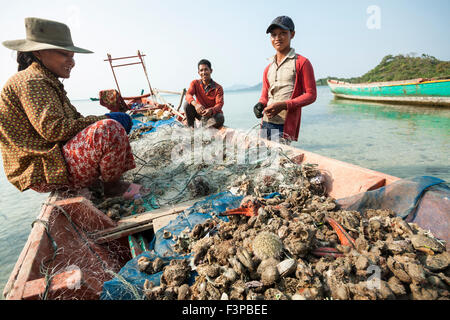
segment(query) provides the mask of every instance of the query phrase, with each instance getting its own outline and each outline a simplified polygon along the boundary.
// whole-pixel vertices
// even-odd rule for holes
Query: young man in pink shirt
[[[276,53],[271,59],[271,63],[265,68],[263,76],[263,84],[262,93],[258,103],[254,106],[254,112],[257,118],[262,118],[261,136],[271,140],[271,133],[278,129],[280,137],[284,138],[288,143],[293,140],[297,141],[300,127],[302,106],[303,107],[312,103],[316,100],[316,85],[313,68],[308,59],[296,53],[295,49],[291,48],[291,41],[295,35],[295,27],[292,19],[286,16],[280,16],[273,20],[265,33],[270,33],[270,37],[272,45],[275,49]]]

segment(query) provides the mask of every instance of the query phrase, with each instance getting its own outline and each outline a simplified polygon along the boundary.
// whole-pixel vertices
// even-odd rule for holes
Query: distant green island
[[[398,55],[397,56],[389,55],[385,56],[379,64],[361,77],[345,78],[329,77],[316,80],[316,86],[327,86],[327,80],[330,79],[354,83],[376,82],[389,81],[404,80],[420,78],[450,78],[450,61],[442,61],[432,56],[425,54],[418,56],[414,54]],[[236,88],[232,87],[225,89],[226,92],[260,91],[263,83],[259,83],[253,86],[247,87],[241,85]]]
[[[450,77],[450,61],[442,61],[432,56],[423,53],[420,57],[413,54],[408,54],[406,55],[396,55],[398,56],[389,55],[385,56],[377,66],[362,76],[361,77],[343,78],[330,77],[319,79],[315,82],[319,86],[326,86],[328,79],[343,81],[351,83],[360,83],[405,80],[419,78],[446,78]]]

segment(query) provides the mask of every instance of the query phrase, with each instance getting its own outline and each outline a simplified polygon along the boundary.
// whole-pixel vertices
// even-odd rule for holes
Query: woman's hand
[[[118,121],[124,128],[127,134],[129,134],[133,124],[132,125],[132,120],[131,118],[128,114],[120,112],[111,112],[113,113],[104,114],[109,118]]]
[[[278,103],[274,103],[268,106],[264,109],[263,113],[266,114],[269,119],[272,118],[278,114],[283,110],[287,110],[287,106],[285,102],[276,102]]]

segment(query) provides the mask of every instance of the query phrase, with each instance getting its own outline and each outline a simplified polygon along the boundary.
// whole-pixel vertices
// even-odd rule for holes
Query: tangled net
[[[44,203],[44,207],[53,208],[53,213],[48,216],[44,216],[44,220],[37,218],[32,225],[40,224],[44,227],[46,236],[42,240],[41,247],[50,247],[48,251],[43,250],[38,252],[39,261],[37,258],[31,272],[37,267],[37,273],[44,278],[45,290],[38,297],[43,300],[52,299],[73,299],[74,290],[77,290],[76,299],[93,299],[99,295],[95,288],[101,288],[102,284],[114,277],[121,277],[118,273],[121,266],[130,257],[129,250],[121,244],[115,241],[108,242],[99,250],[100,246],[94,243],[85,231],[83,226],[92,225],[92,220],[82,214],[70,213],[63,207],[54,202],[77,196],[70,192],[61,191],[50,197],[48,202]],[[79,272],[81,278],[75,273],[65,279],[66,289],[50,290],[55,277],[65,273],[69,273],[74,271]],[[72,220],[73,215],[79,217],[76,222]],[[6,293],[12,288],[5,288]]]
[[[229,141],[217,135],[215,131],[206,129],[199,129],[193,130],[175,125],[176,126],[165,126],[150,134],[144,135],[131,143],[133,153],[137,161],[137,168],[127,172],[124,178],[139,183],[152,191],[152,195],[159,206],[175,203],[231,189],[237,194],[247,194],[249,190],[254,190],[256,196],[262,196],[274,191],[277,185],[287,183],[298,173],[280,170],[278,159],[283,158],[288,161],[289,157],[280,149],[270,148],[256,140],[246,143],[242,141]],[[270,190],[250,188],[253,185],[257,185],[269,176],[274,180]],[[241,181],[247,181],[248,185],[242,185]]]

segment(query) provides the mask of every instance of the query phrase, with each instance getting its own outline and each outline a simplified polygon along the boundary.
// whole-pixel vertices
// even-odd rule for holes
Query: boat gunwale
[[[46,199],[41,208],[40,212],[35,221],[39,221],[43,223],[33,223],[30,233],[27,240],[11,273],[7,283],[4,288],[3,295],[6,299],[11,299],[16,300],[21,298],[25,290],[25,286],[30,276],[34,259],[38,254],[39,248],[46,237],[45,233],[46,229],[45,223],[47,223],[53,211],[53,206],[50,204],[57,200],[57,193],[52,192]],[[37,242],[39,246],[32,246]],[[30,259],[29,253],[32,255]],[[27,264],[27,268],[23,267]]]
[[[450,82],[450,79],[432,80],[420,78],[415,79],[401,80],[394,81],[374,82],[357,83],[353,83],[336,80],[327,80],[328,85],[336,87],[336,86],[355,87],[390,87],[395,86],[418,85],[445,82]]]
[[[403,97],[393,96],[388,96],[352,95],[337,93],[333,93],[336,98],[353,100],[370,102],[387,103],[407,105],[412,105],[410,104],[418,105],[435,106],[445,108],[450,106],[450,97],[428,96],[407,96]]]

